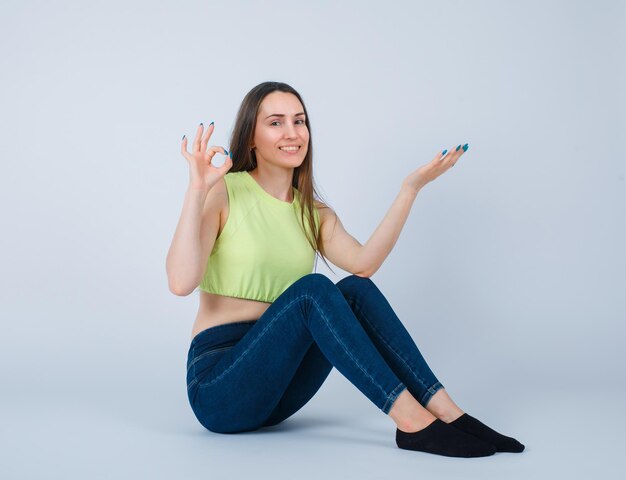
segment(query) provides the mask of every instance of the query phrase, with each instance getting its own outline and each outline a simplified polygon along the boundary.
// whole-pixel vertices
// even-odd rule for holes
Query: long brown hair
[[[299,93],[288,84],[280,82],[263,82],[253,88],[246,94],[239,108],[229,145],[232,156],[233,164],[229,172],[250,171],[257,167],[256,153],[250,148],[252,144],[256,125],[256,120],[262,100],[269,94],[276,91],[290,93],[296,96],[302,105],[305,113],[305,123],[309,132],[309,139],[307,152],[302,164],[294,169],[292,184],[300,194],[300,219],[303,230],[309,243],[316,253],[320,256],[326,265],[332,270],[326,259],[319,229],[315,223],[314,210],[314,200],[320,201],[320,196],[315,186],[312,161],[313,155],[311,126],[306,107]],[[319,208],[328,208],[325,201]],[[309,229],[304,228],[306,216]]]

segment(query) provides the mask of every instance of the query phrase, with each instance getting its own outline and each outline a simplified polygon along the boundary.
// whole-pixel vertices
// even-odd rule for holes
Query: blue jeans
[[[335,284],[327,277],[317,272],[302,277],[286,289],[258,319],[225,324],[205,329],[192,338],[187,361],[187,388],[189,402],[196,417],[207,430],[219,433],[232,433],[250,431],[282,422],[304,406],[320,388],[334,366],[384,413],[388,413],[399,394],[406,389],[424,406],[443,385],[438,381],[405,328],[384,296],[371,279],[351,275]]]

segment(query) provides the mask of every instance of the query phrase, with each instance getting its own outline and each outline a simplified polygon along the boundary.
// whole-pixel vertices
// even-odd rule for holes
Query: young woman
[[[220,146],[207,146],[215,125],[199,126],[190,153],[184,135],[181,149],[190,166],[190,181],[179,222],[167,258],[168,285],[173,294],[185,296],[200,287],[200,306],[193,328],[187,363],[188,400],[199,422],[210,431],[224,433],[249,431],[278,424],[295,413],[313,397],[334,367],[395,422],[397,447],[456,457],[489,456],[497,451],[521,452],[525,447],[515,439],[500,434],[458,408],[431,370],[399,318],[370,277],[377,271],[395,244],[419,190],[453,166],[468,148],[468,144],[438,153],[432,161],[407,175],[391,208],[365,246],[347,233],[335,212],[321,201],[313,184],[311,123],[301,96],[288,84],[266,81],[253,88],[242,101],[228,151]],[[312,273],[316,254],[352,274],[335,284],[323,274]],[[217,167],[211,162],[217,153],[226,155],[224,165]]]

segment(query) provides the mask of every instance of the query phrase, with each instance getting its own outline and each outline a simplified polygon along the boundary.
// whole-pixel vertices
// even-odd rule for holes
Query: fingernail
[[[229,155],[229,153],[225,148],[225,155]]]
[[[457,146],[457,147],[455,151],[458,151],[461,147],[461,145]]]
[[[232,160],[232,150],[229,154],[229,156]]]
[[[185,139],[185,135],[183,135],[182,139],[184,140]]]
[[[442,152],[442,156],[443,156],[447,153],[447,149]]]
[[[199,125],[202,126],[203,126],[203,125],[202,121]]]
[[[466,151],[467,151],[468,147],[468,146],[467,142],[463,147],[463,150]]]
[[[214,124],[214,121],[213,121],[208,125],[210,126]]]

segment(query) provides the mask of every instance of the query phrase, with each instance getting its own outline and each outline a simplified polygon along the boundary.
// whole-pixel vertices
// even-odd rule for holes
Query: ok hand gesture
[[[199,125],[193,144],[192,153],[187,152],[187,137],[183,136],[181,151],[183,156],[188,160],[190,171],[190,181],[189,188],[200,190],[206,193],[229,171],[233,164],[231,156],[222,146],[211,146],[207,149],[207,144],[214,129],[214,124],[211,123],[203,137],[203,124]],[[226,159],[223,165],[219,167],[215,167],[211,162],[217,152],[227,155]]]

